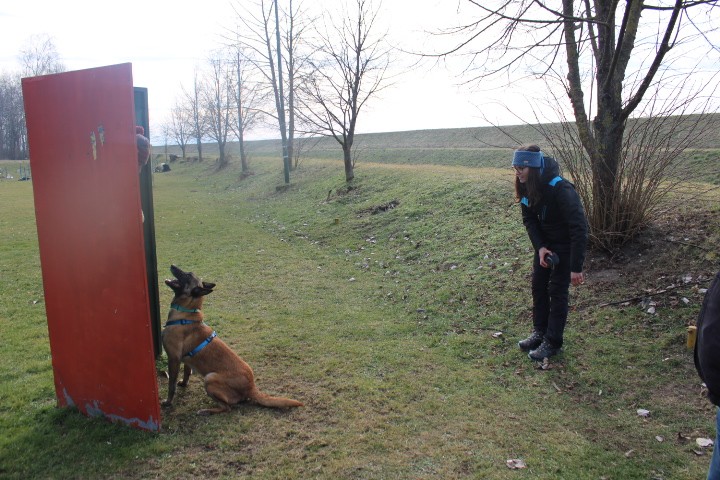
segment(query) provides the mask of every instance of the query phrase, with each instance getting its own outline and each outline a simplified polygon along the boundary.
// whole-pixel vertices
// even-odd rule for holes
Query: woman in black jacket
[[[563,336],[568,313],[569,285],[581,285],[584,281],[583,267],[588,237],[587,222],[581,201],[572,184],[559,176],[559,167],[554,158],[545,156],[537,145],[529,145],[515,151],[512,164],[516,174],[515,185],[516,198],[521,205],[523,222],[535,251],[532,280],[533,312],[533,333],[518,344],[523,351],[529,351],[529,357],[534,360],[542,360],[559,353],[563,343]]]

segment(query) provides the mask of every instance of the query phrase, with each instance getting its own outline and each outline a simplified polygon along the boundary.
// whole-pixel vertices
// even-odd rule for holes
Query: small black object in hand
[[[555,253],[549,253],[545,255],[544,259],[546,264],[548,264],[550,268],[554,268],[555,266],[559,264],[560,260],[558,255]]]

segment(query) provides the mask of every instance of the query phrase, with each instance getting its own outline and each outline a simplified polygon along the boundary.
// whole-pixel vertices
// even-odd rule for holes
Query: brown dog
[[[219,408],[199,410],[198,414],[212,414],[230,411],[232,405],[249,400],[266,407],[295,407],[304,406],[301,402],[286,398],[269,396],[259,391],[255,385],[252,368],[218,338],[209,326],[204,324],[201,309],[204,296],[212,292],[216,284],[203,282],[193,272],[185,272],[173,265],[170,269],[175,278],[164,281],[175,293],[165,327],[162,333],[162,343],[168,357],[169,379],[168,398],[161,405],[170,406],[174,398],[181,361],[184,363],[183,379],[177,385],[186,386],[192,370],[203,376],[207,394],[217,402]]]

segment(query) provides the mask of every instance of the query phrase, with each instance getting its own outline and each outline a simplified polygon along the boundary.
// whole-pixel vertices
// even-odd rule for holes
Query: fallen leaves
[[[695,445],[699,448],[693,448],[692,451],[696,456],[702,456],[706,454],[705,449],[713,447],[714,443],[712,439],[700,437],[696,437],[695,440]],[[678,431],[676,439],[677,443],[686,445],[691,441],[693,437]],[[651,412],[647,409],[639,408],[635,411],[639,417],[646,419],[651,416]],[[630,449],[624,453],[625,457],[629,458],[636,455],[636,449]],[[655,435],[654,438],[658,443],[662,443],[666,440],[664,436],[660,435]]]
[[[548,358],[544,358],[542,362],[535,362],[537,370],[538,369],[543,370],[547,370],[551,368],[551,365]]]

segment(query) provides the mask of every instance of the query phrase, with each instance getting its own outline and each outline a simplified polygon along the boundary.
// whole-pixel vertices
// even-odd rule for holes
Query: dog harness
[[[184,357],[192,357],[196,355],[209,344],[210,344],[217,335],[214,330],[210,336],[209,336],[202,342],[196,347],[188,353],[182,356]],[[202,321],[196,321],[185,319],[180,319],[176,320],[173,320],[166,322],[165,327],[168,327],[178,325],[188,325],[198,323],[202,323]],[[184,309],[184,311],[189,312],[199,312],[198,308],[193,310],[188,309]],[[179,306],[175,305],[172,305],[173,308]]]
[[[207,337],[204,341],[191,351],[185,355],[183,356],[191,357],[195,356],[197,354],[208,345],[212,342],[212,341],[217,335],[215,331],[213,331],[211,335]]]

